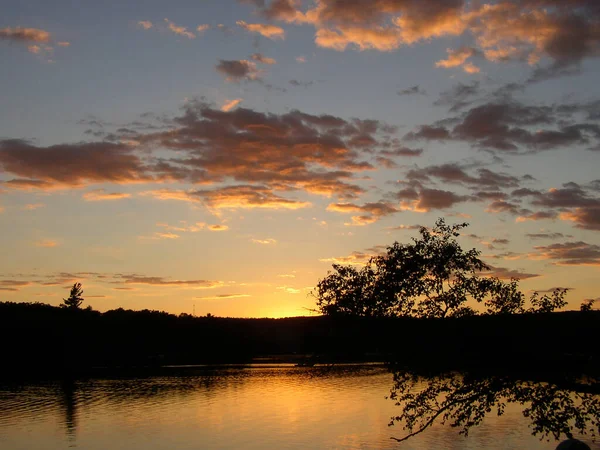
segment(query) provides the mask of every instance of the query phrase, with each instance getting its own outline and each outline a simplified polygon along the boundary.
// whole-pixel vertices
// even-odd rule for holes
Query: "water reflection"
[[[594,441],[600,432],[600,385],[595,377],[549,376],[541,377],[530,374],[518,376],[513,374],[504,376],[475,374],[446,373],[424,376],[408,371],[396,371],[394,375],[394,382],[389,396],[400,409],[400,413],[391,419],[390,426],[399,421],[407,432],[406,436],[391,439],[403,442],[425,431],[437,422],[457,428],[460,434],[467,436],[472,428],[481,424],[486,416],[493,414],[503,416],[508,404],[521,404],[523,417],[528,421],[533,435],[543,439],[551,437],[556,440],[583,435]]]
[[[108,448],[157,450],[167,448],[187,449],[284,448],[412,449],[419,450],[438,448],[467,450],[521,448],[540,450],[554,450],[558,442],[546,442],[532,436],[521,411],[508,404],[502,418],[488,418],[477,427],[472,426],[468,440],[457,434],[455,428],[441,425],[438,417],[426,431],[400,444],[390,438],[396,430],[387,427],[389,418],[403,408],[384,398],[393,383],[399,395],[404,391],[416,395],[424,392],[454,395],[453,399],[472,400],[471,411],[482,410],[482,399],[493,399],[496,394],[480,395],[479,391],[498,392],[491,387],[510,387],[497,380],[462,377],[417,378],[413,384],[405,372],[393,374],[383,366],[336,366],[332,368],[305,368],[283,367],[190,371],[171,376],[79,380],[65,383],[42,383],[0,387],[0,447],[15,449],[42,448],[57,450],[69,446],[94,450]],[[462,411],[469,406],[464,402],[452,412]]]
[[[73,380],[63,380],[60,385],[60,395],[64,413],[64,422],[68,443],[69,441],[70,446],[74,446],[76,437],[78,414],[77,405],[76,382]]]

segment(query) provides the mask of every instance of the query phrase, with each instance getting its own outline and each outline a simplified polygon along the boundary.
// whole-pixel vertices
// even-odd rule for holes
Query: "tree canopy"
[[[440,217],[433,228],[420,227],[420,238],[413,238],[412,243],[402,244],[396,242],[387,248],[386,254],[371,258],[365,266],[359,269],[352,266],[336,264],[324,279],[320,280],[312,294],[316,298],[318,310],[325,315],[344,315],[378,317],[414,316],[428,318],[456,317],[476,314],[475,309],[467,303],[470,299],[483,305],[487,314],[521,313],[526,312],[551,312],[566,305],[564,289],[557,289],[546,295],[533,294],[530,299],[530,306],[526,308],[525,296],[518,288],[518,279],[512,279],[508,282],[489,275],[490,267],[480,259],[481,252],[474,248],[465,252],[456,239],[467,223],[448,225]]]
[[[75,282],[70,291],[70,295],[67,299],[63,299],[63,304],[61,304],[61,308],[62,307],[73,309],[79,309],[81,305],[84,300],[82,296],[83,292],[82,285],[83,284]]]

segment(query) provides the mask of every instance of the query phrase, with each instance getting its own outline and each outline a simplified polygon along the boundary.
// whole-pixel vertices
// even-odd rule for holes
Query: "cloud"
[[[31,285],[31,281],[13,280],[0,280],[0,290],[9,291],[15,292],[20,290],[22,287],[26,287]]]
[[[322,258],[318,260],[321,262],[325,262],[337,264],[365,265],[371,258],[385,254],[387,250],[387,246],[374,246],[374,247],[367,249],[363,252],[358,251],[354,251],[347,256],[340,257]]]
[[[205,204],[208,208],[213,209],[285,209],[294,210],[309,207],[310,203],[283,198],[275,194],[266,187],[249,185],[241,185],[237,186],[229,186],[217,189],[209,190],[198,190],[191,193],[192,196]]]
[[[251,239],[251,243],[252,242],[256,244],[267,245],[273,245],[277,243],[276,239],[268,238],[266,239]]]
[[[243,21],[237,21],[236,24],[247,31],[253,33],[257,33],[269,39],[285,39],[285,31],[280,27],[274,25],[266,24],[258,24],[260,23],[249,24]]]
[[[445,68],[462,67],[463,70],[468,73],[477,73],[481,70],[471,63],[467,63],[466,60],[471,57],[477,53],[476,49],[468,47],[462,47],[458,49],[447,49],[448,56],[447,59],[436,62],[435,66]]]
[[[183,36],[189,39],[193,39],[197,36],[195,34],[189,31],[188,31],[186,27],[176,25],[176,24],[169,20],[170,19],[165,18],[164,20],[167,25],[168,29],[172,32],[178,35]]]
[[[44,240],[39,240],[35,242],[34,243],[35,246],[40,247],[50,248],[55,247],[59,245],[59,242],[55,240],[47,239],[42,239]]]
[[[126,284],[136,284],[156,286],[175,287],[209,288],[216,288],[224,285],[223,281],[197,280],[173,280],[162,277],[157,277],[141,276],[133,274],[131,275],[120,275],[120,282]]]
[[[21,140],[0,140],[0,166],[5,171],[24,178],[20,180],[12,180],[7,183],[15,187],[23,186],[44,188],[50,185],[69,186],[82,186],[89,182],[130,182],[151,181],[152,177],[147,167],[142,163],[141,158],[134,154],[134,149],[125,145],[106,142],[96,142],[76,144],[63,144],[46,147],[38,147]]]
[[[377,203],[366,203],[362,205],[359,205],[351,203],[332,203],[327,206],[327,210],[330,211],[345,213],[359,213],[359,215],[352,216],[352,225],[356,225],[360,226],[369,224],[378,221],[379,219],[400,211],[388,203],[379,202]]]
[[[541,276],[539,274],[529,273],[524,272],[517,270],[510,269],[499,267],[487,266],[490,267],[490,271],[485,271],[485,275],[490,277],[494,277],[505,280],[516,279],[522,280]]]
[[[466,84],[460,82],[453,86],[451,89],[441,92],[438,99],[433,104],[437,106],[449,106],[449,111],[454,112],[458,111],[469,105],[474,101],[474,97],[476,97],[482,93],[479,81],[473,81],[472,83]]]
[[[578,145],[598,143],[600,136],[600,124],[589,122],[569,123],[564,120],[562,109],[554,106],[527,105],[511,99],[502,99],[475,106],[463,114],[429,125],[422,125],[406,135],[404,139],[438,140],[442,141],[451,140],[468,142],[474,147],[494,151],[517,153],[522,152],[536,152]],[[571,105],[571,116],[578,112],[585,113],[586,105]]]
[[[468,173],[469,167],[458,163],[445,163],[447,164],[429,166],[421,169],[412,169],[407,172],[406,177],[409,180],[416,180],[420,182],[430,182],[433,178],[445,184],[449,183],[489,189],[514,188],[520,186],[520,178],[506,173],[498,173],[486,168],[480,168],[476,169],[477,176]]]
[[[289,81],[289,85],[290,84],[297,87],[302,87],[306,88],[310,86],[315,83],[312,81],[307,81],[303,82],[293,79]]]
[[[444,37],[459,37],[470,42],[469,48],[491,62],[520,61],[535,65],[544,59],[550,59],[550,64],[541,69],[558,74],[572,67],[578,67],[585,58],[597,56],[600,39],[598,24],[600,13],[596,3],[591,0],[575,0],[564,2],[553,0],[525,0],[517,2],[508,0],[473,2],[462,0],[441,1],[437,0],[407,1],[401,0],[380,0],[373,2],[326,0],[310,3],[308,7],[300,8],[307,3],[291,0],[275,0],[267,4],[261,1],[249,2],[255,5],[259,14],[268,19],[297,24],[309,24],[315,27],[315,42],[318,46],[343,51],[347,49],[391,51],[402,46]],[[466,58],[462,55],[463,63],[452,63],[452,56],[447,60],[449,64],[461,65],[465,71],[473,73],[479,69],[472,64],[463,62]],[[460,49],[452,52],[459,55],[467,52]]]
[[[276,64],[276,60],[274,58],[270,58],[265,56],[260,53],[255,53],[251,55],[251,59],[260,63],[266,64],[268,65],[272,65]]]
[[[300,291],[302,290],[287,286],[279,286],[275,289],[280,290],[281,290],[289,294],[298,294],[302,292]]]
[[[227,299],[244,298],[251,297],[251,295],[247,294],[222,294],[214,296],[198,297],[194,297],[198,299],[209,300],[222,300]]]
[[[420,87],[419,85],[416,85],[399,91],[396,93],[400,96],[413,95],[425,95],[427,94],[425,90]]]
[[[87,201],[105,201],[126,199],[131,197],[131,194],[118,192],[107,192],[103,189],[99,189],[90,191],[83,194],[83,199]]]
[[[397,146],[396,148],[383,150],[379,154],[386,157],[412,157],[421,156],[423,152],[422,148],[415,149],[404,146]]]
[[[50,33],[44,30],[35,28],[12,27],[8,27],[0,29],[0,40],[4,39],[5,40],[23,42],[27,42],[46,43],[50,41]]]
[[[257,81],[260,77],[260,72],[257,68],[255,63],[247,60],[219,60],[219,63],[214,67],[217,71],[225,76],[227,81],[240,82],[244,80],[249,81]]]
[[[306,57],[302,56],[299,56],[294,59],[299,63],[306,63]]]
[[[449,208],[459,203],[471,200],[469,196],[459,195],[453,192],[444,190],[427,188],[422,187],[418,189],[412,187],[408,187],[397,192],[392,195],[401,202],[400,210],[411,210],[417,212],[428,212],[432,210],[445,209]]]
[[[180,238],[180,235],[174,233],[168,232],[156,232],[148,239],[163,239],[172,240]]]
[[[39,203],[35,203],[37,204],[27,204],[22,207],[23,210],[32,211],[40,208],[45,207],[45,204]]]
[[[560,213],[559,218],[563,220],[575,222],[575,226],[582,229],[600,231],[600,207],[596,207],[592,208],[576,208],[572,211],[567,211]]]
[[[581,241],[569,241],[569,242],[553,244],[546,246],[537,246],[533,248],[537,251],[528,255],[530,259],[544,259],[555,260],[557,265],[600,265],[600,246],[595,244],[591,244]]]
[[[210,25],[206,24],[201,24],[196,27],[197,32],[202,33],[203,33],[209,29],[210,29]]]
[[[60,41],[56,43],[58,46],[63,47],[69,47],[71,45],[70,42],[64,41]]]
[[[531,205],[546,208],[542,211],[534,213],[543,218],[555,218],[558,216],[561,220],[574,222],[577,228],[592,230],[600,230],[600,198],[583,189],[579,184],[572,183],[566,183],[560,188],[552,188],[544,192],[531,190],[517,192],[518,195],[532,198]],[[535,214],[530,216],[524,216],[522,220],[528,219],[532,220],[536,218]]]
[[[211,231],[225,231],[229,229],[230,228],[226,225],[218,224],[212,224],[214,225],[209,225],[208,228]]]
[[[391,231],[415,230],[419,231],[419,230],[424,227],[420,225],[406,225],[402,224],[397,226],[391,227],[387,227],[386,230]]]
[[[552,240],[559,239],[566,237],[563,233],[557,232],[541,232],[539,233],[526,233],[525,236],[530,238],[531,239],[548,239]]]
[[[243,99],[242,98],[238,98],[236,99],[230,100],[226,100],[226,101],[221,108],[221,111],[227,112],[233,109],[243,101]]]
[[[139,21],[138,20],[137,25],[145,30],[147,30],[153,27],[153,23],[149,21]]]
[[[4,173],[3,187],[13,189],[45,190],[89,187],[95,184],[170,183],[186,183],[197,186],[210,186],[205,189],[157,189],[140,194],[160,198],[203,203],[211,208],[255,208],[296,209],[311,206],[308,200],[294,198],[291,194],[298,191],[314,195],[333,197],[338,201],[353,200],[366,191],[358,182],[364,172],[376,169],[368,160],[383,150],[395,155],[420,154],[401,149],[400,144],[390,144],[389,134],[395,132],[395,128],[376,120],[348,119],[326,114],[316,115],[294,110],[279,114],[262,112],[240,107],[224,112],[199,101],[192,100],[185,104],[181,113],[165,122],[159,127],[146,127],[144,123],[135,129],[111,124],[101,124],[103,141],[96,141],[39,146],[25,140],[9,139],[0,140],[0,168]],[[124,198],[117,188],[113,193],[92,188],[85,196],[86,200],[103,200]],[[137,145],[124,144],[125,139],[136,141]]]

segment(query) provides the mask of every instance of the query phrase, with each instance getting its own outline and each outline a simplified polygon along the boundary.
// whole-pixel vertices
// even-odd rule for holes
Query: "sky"
[[[83,283],[85,303],[102,312],[117,307],[239,317],[277,317],[307,315],[316,303],[309,293],[335,263],[361,265],[396,241],[409,244],[420,226],[432,226],[440,216],[448,223],[470,223],[459,240],[465,248],[478,248],[493,277],[518,278],[524,293],[569,288],[567,309],[577,309],[583,300],[599,298],[600,238],[600,4],[595,0],[312,0],[81,1],[4,0],[0,6],[0,246],[0,300],[60,304],[74,282]]]

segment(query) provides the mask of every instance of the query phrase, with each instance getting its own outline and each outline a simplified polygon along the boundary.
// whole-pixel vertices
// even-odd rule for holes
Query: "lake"
[[[511,405],[502,417],[489,416],[465,438],[450,426],[437,425],[401,444],[391,440],[391,436],[402,437],[405,433],[401,425],[387,426],[391,417],[398,414],[398,407],[386,397],[392,385],[392,376],[384,367],[376,365],[336,366],[330,369],[293,367],[288,365],[186,370],[185,375],[119,379],[87,379],[68,384],[41,382],[17,385],[0,385],[0,446],[1,450],[62,449],[70,447],[84,449],[263,449],[267,448],[290,449],[334,448],[345,449],[518,449],[554,449],[558,443],[542,441],[532,435],[518,407]]]

